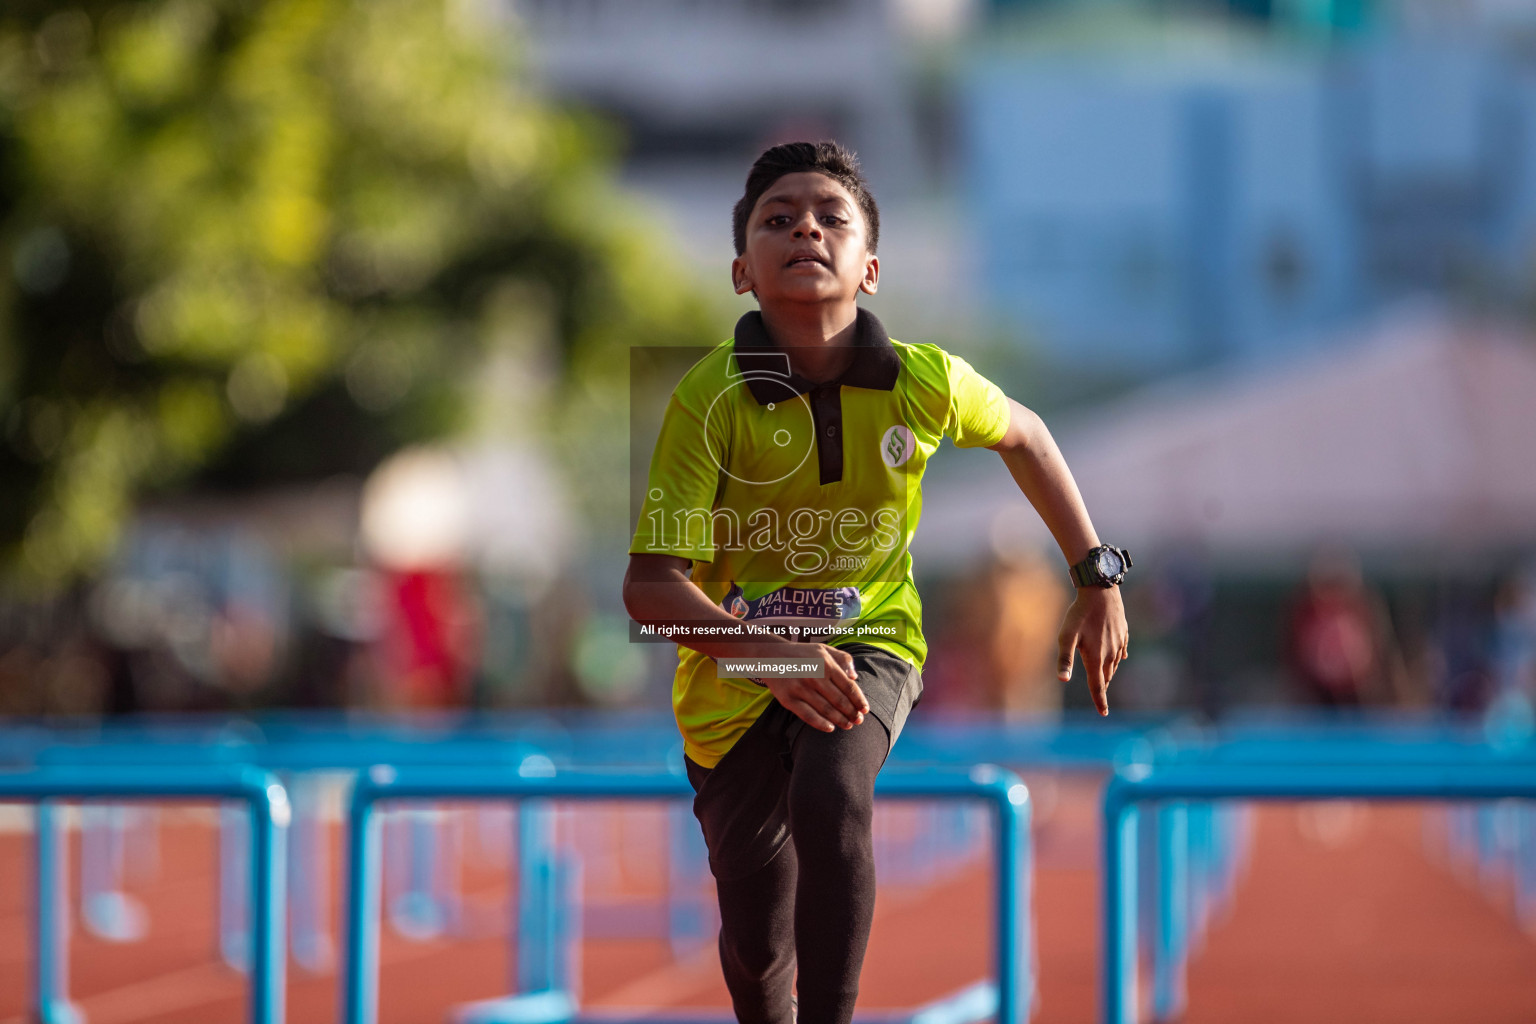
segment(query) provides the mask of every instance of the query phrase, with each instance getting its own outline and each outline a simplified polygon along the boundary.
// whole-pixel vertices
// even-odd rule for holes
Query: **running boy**
[[[926,652],[908,547],[920,513],[922,472],[941,439],[994,449],[1057,540],[1079,591],[1060,632],[1058,676],[1069,679],[1074,652],[1082,657],[1095,707],[1107,715],[1107,685],[1127,651],[1128,633],[1117,585],[1130,563],[1122,551],[1101,545],[1067,466],[1042,422],[959,359],[933,345],[896,343],[856,299],[879,286],[878,208],[852,154],[833,142],[776,145],[755,161],[734,212],[733,284],[759,304],[676,385],[662,422],[624,584],[625,606],[643,628],[667,634],[680,644],[672,697],[721,909],[720,957],[738,1020],[746,1024],[790,1024],[797,989],[800,1024],[846,1024],[852,1016],[876,896],[871,828],[874,781],[922,688],[919,670]]]

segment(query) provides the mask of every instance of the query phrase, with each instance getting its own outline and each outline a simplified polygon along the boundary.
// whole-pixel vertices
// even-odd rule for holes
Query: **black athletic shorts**
[[[693,810],[703,829],[711,869],[716,878],[731,879],[747,876],[769,863],[789,838],[787,794],[796,736],[808,725],[775,699],[712,770],[685,757],[686,774],[696,793]],[[859,686],[870,705],[870,713],[856,729],[884,727],[888,738],[884,752],[889,753],[923,690],[920,672],[907,661],[871,645],[856,643],[839,647],[853,656]]]

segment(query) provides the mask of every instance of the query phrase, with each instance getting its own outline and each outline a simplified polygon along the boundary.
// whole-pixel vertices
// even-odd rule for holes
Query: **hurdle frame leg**
[[[559,872],[555,847],[555,824],[553,807],[545,800],[524,800],[517,807],[517,862],[519,875],[517,905],[516,961],[512,993],[518,994],[560,989],[558,936]]]
[[[249,968],[251,952],[249,945],[250,890],[247,881],[250,838],[246,831],[250,826],[249,819],[236,808],[222,804],[218,810],[219,828],[219,888],[218,911],[219,944],[221,957],[228,966],[244,974]]]
[[[1163,804],[1157,809],[1158,875],[1156,941],[1154,949],[1153,1016],[1156,1021],[1174,1020],[1182,1014],[1187,1002],[1186,980],[1187,960],[1188,863],[1187,858],[1188,837],[1185,804],[1176,801]]]
[[[81,826],[80,879],[80,914],[83,927],[96,937],[112,942],[130,942],[142,939],[148,930],[148,913],[143,904],[124,890],[126,839],[132,808],[122,803],[93,803],[79,805]]]
[[[335,948],[328,926],[330,870],[329,844],[324,809],[325,779],[312,774],[295,774],[289,782],[293,811],[293,822],[288,839],[290,946],[295,962],[311,974],[323,974],[335,965]]]
[[[34,1012],[39,1024],[81,1024],[81,1014],[68,997],[68,978],[70,907],[67,880],[69,876],[69,839],[62,822],[65,809],[52,800],[44,799],[34,804],[34,874],[36,901],[33,909],[37,952],[34,962]]]
[[[1136,1024],[1138,1008],[1138,955],[1137,904],[1138,866],[1134,855],[1137,841],[1139,811],[1134,805],[1118,807],[1114,814],[1105,814],[1103,871],[1106,879],[1114,880],[1103,903],[1102,911],[1105,916],[1106,956],[1105,984],[1102,992],[1103,1018],[1108,1024]]]
[[[250,923],[250,1000],[252,1021],[282,1024],[285,1015],[286,963],[286,873],[285,838],[291,818],[291,805],[283,788],[274,782],[267,795],[272,805],[271,814],[256,800],[249,801],[245,819],[255,839],[249,861]]]
[[[1516,807],[1516,821],[1515,874],[1514,893],[1516,918],[1525,932],[1536,938],[1536,803],[1524,800]]]

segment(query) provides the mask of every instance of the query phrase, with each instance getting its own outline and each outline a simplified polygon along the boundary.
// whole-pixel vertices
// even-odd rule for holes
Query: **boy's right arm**
[[[711,658],[820,657],[826,669],[824,678],[769,678],[763,682],[779,702],[811,726],[829,733],[836,728],[848,729],[862,722],[870,707],[857,684],[852,657],[847,652],[818,643],[796,643],[780,636],[751,641],[711,640],[688,637],[676,641]],[[702,624],[737,626],[741,622],[711,600],[688,578],[689,559],[659,554],[631,554],[623,585],[624,606],[635,621],[660,627]]]

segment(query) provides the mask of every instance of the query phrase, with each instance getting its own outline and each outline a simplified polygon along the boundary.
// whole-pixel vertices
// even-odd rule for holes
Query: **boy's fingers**
[[[791,711],[808,724],[821,731],[826,732],[835,731],[835,726],[807,703],[801,700],[791,700],[785,704]]]
[[[860,714],[869,713],[869,702],[858,686],[850,681],[845,692],[855,713]]]
[[[1102,666],[1093,660],[1085,659],[1085,669],[1087,673],[1089,690],[1096,709],[1101,716],[1108,715],[1107,690],[1107,683]]]
[[[856,723],[857,713],[853,711],[851,705],[843,706],[848,703],[831,684],[827,678],[806,678],[800,680],[796,695],[834,725],[840,728],[849,728]]]
[[[851,725],[858,712],[856,706],[830,679],[813,679],[807,679],[808,688],[814,695],[813,704],[824,703],[828,706],[823,713],[837,724],[841,725],[843,720],[847,720]]]
[[[838,664],[848,676],[851,679],[857,679],[858,675],[853,657],[846,651],[836,648],[829,648]]]
[[[847,690],[855,685],[848,681],[838,679],[830,671],[824,678],[806,678],[806,685],[846,714],[854,714],[857,706],[848,695]]]
[[[852,656],[841,650],[830,648],[834,665],[829,666],[828,679],[851,703],[850,712],[867,713],[869,709],[868,701],[864,696],[861,689],[854,681],[857,677],[857,673]]]
[[[1075,632],[1060,637],[1058,643],[1059,651],[1058,655],[1057,672],[1058,678],[1064,682],[1071,678],[1072,664],[1078,641],[1078,637]]]
[[[776,693],[779,702],[798,717],[822,731],[829,731],[837,725],[842,717],[836,710],[828,706],[814,686],[815,680],[801,679],[785,679],[783,689]]]
[[[840,707],[846,705],[846,710],[851,714],[868,712],[868,702],[858,685],[845,677],[839,677],[829,672],[825,679],[815,680],[828,695],[830,699],[835,699]]]

